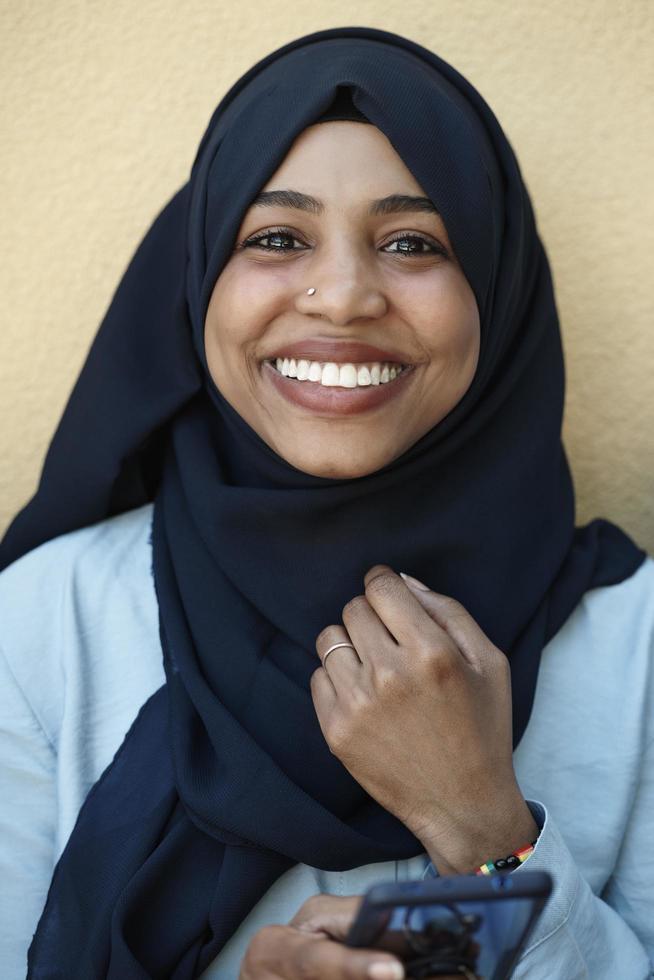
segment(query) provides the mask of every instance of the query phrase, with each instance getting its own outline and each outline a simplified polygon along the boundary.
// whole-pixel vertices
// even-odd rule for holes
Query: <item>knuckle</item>
[[[445,609],[453,613],[454,614],[458,614],[462,612],[464,608],[460,601],[455,598],[451,596],[444,596],[442,600]]]
[[[361,608],[362,604],[366,603],[365,595],[358,595],[348,601],[343,608],[342,615],[343,620],[357,615],[357,614]]]
[[[435,638],[421,633],[414,641],[415,652],[418,658],[429,663],[434,657],[438,656],[440,651],[444,646],[443,640],[439,637]]]
[[[276,941],[280,926],[266,926],[261,929],[254,935],[247,948],[245,956],[245,965],[252,969],[260,968],[266,964],[270,958],[272,948]]]
[[[459,673],[459,664],[458,659],[454,657],[450,651],[443,647],[432,648],[428,661],[428,669],[431,677],[440,685],[444,684],[453,680]]]
[[[349,729],[342,721],[338,721],[330,726],[325,733],[325,739],[332,754],[339,756],[344,752],[351,740]]]
[[[374,677],[376,688],[380,694],[388,694],[394,692],[398,685],[400,679],[398,671],[393,667],[386,664],[382,664],[376,669]]]
[[[329,630],[333,628],[329,626],[322,629],[316,638],[316,646],[317,646],[326,639]]]
[[[510,662],[507,656],[495,646],[491,650],[492,659],[496,670],[503,680],[510,680],[511,676],[511,671]]]
[[[312,917],[321,912],[325,905],[325,895],[317,894],[309,897],[302,905],[300,911],[304,917]]]
[[[338,626],[331,624],[323,629],[318,635],[316,639],[316,648],[323,645],[326,647],[335,642],[338,642],[341,634]]]
[[[351,709],[358,713],[365,711],[371,705],[371,699],[368,691],[358,684],[353,684],[347,693],[347,698]]]
[[[449,623],[453,623],[467,619],[467,612],[462,604],[454,598],[449,596],[444,596],[440,603],[441,610],[444,617]]]
[[[366,595],[379,599],[383,599],[391,597],[397,594],[398,589],[397,582],[395,575],[389,572],[381,572],[369,581],[366,586]]]

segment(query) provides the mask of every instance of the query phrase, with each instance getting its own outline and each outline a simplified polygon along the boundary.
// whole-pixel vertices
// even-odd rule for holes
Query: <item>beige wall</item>
[[[385,0],[319,0],[315,2],[188,0],[5,0],[0,9],[0,290],[2,297],[0,348],[0,530],[34,488],[45,449],[91,339],[137,241],[162,204],[184,182],[211,112],[229,85],[256,60],[287,41],[317,29],[355,24],[398,31],[432,49],[463,72],[492,105],[514,146],[536,206],[540,229],[553,267],[568,363],[566,434],[578,491],[578,520],[605,514],[623,525],[654,552],[652,489],[654,470],[654,349],[651,341],[654,208],[651,180],[654,137],[652,122],[654,6],[647,0],[404,0],[396,5]]]

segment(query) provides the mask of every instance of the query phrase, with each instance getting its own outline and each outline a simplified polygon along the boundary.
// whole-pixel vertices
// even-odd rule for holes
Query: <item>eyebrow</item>
[[[301,192],[290,190],[261,191],[252,202],[251,207],[283,207],[292,208],[316,214],[322,214],[324,210],[324,205],[319,199]],[[439,214],[438,210],[429,198],[422,196],[415,196],[400,194],[393,194],[386,197],[370,201],[368,213],[377,216],[405,212],[425,212]]]

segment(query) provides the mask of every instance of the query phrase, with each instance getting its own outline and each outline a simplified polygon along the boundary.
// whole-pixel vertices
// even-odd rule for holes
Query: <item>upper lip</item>
[[[339,341],[320,338],[311,338],[282,346],[270,355],[269,359],[284,358],[302,359],[324,363],[334,362],[342,363],[392,362],[405,365],[410,362],[405,355],[399,352],[355,341]]]

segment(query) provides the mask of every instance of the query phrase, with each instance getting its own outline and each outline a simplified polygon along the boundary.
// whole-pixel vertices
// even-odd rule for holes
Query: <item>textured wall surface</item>
[[[45,449],[98,324],[134,248],[156,213],[187,177],[197,145],[215,105],[233,81],[255,61],[287,41],[317,29],[355,24],[398,31],[435,51],[464,73],[490,103],[514,146],[535,205],[539,226],[552,266],[565,343],[568,375],[565,434],[577,486],[579,522],[601,514],[622,523],[642,544],[654,552],[654,349],[652,343],[652,262],[654,250],[654,203],[651,182],[654,130],[652,126],[654,5],[648,0],[532,0],[406,0],[394,6],[377,0],[296,2],[195,0],[23,0],[0,6],[0,289],[2,296],[0,354],[0,530],[35,487]]]

